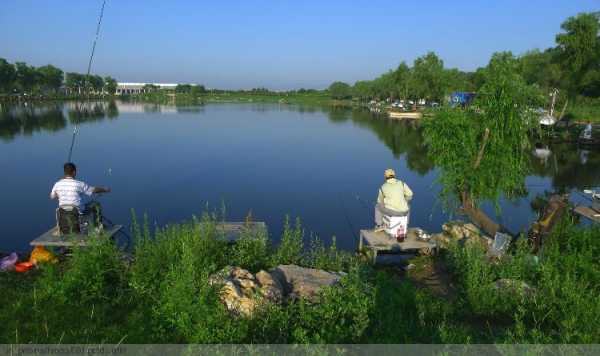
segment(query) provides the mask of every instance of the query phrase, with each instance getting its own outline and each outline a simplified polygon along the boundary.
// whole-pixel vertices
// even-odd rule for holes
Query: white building
[[[144,86],[148,85],[152,85],[157,87],[160,89],[164,89],[175,90],[178,84],[154,83],[122,83],[117,83],[116,95],[137,94],[144,93],[145,91]]]

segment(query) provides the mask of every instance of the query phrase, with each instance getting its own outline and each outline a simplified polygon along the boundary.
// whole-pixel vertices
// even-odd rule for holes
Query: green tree
[[[374,96],[373,91],[373,85],[371,81],[357,81],[354,85],[352,89],[352,95],[360,100],[366,100],[370,99]]]
[[[109,76],[106,76],[104,79],[104,89],[103,89],[106,93],[110,95],[114,95],[116,91],[117,87],[117,81],[113,78]]]
[[[84,77],[85,76],[78,73],[71,72],[67,72],[65,78],[65,86],[68,88],[70,92],[76,92],[79,94],[83,93],[82,92],[82,88],[84,87],[84,81],[85,81]]]
[[[347,83],[341,82],[338,82],[340,81],[332,83],[329,87],[329,91],[332,98],[337,99],[344,99],[348,98],[352,96],[352,92],[351,88]]]
[[[192,89],[192,86],[189,84],[180,84],[176,86],[175,91],[177,93],[190,93]]]
[[[49,90],[55,92],[59,90],[63,83],[64,75],[63,71],[60,69],[51,65],[48,65],[37,68],[41,81],[41,85],[44,90]]]
[[[445,81],[446,89],[447,92],[456,91],[470,91],[474,90],[469,78],[468,74],[459,70],[455,68],[453,69],[449,69],[444,71],[444,76],[443,80]]]
[[[434,52],[428,52],[427,54],[416,59],[414,62],[412,70],[411,90],[416,98],[422,98],[430,100],[440,101],[446,93],[447,87],[444,77],[444,71],[443,62]]]
[[[193,85],[190,91],[192,95],[199,95],[205,93],[206,91],[205,87],[202,85]]]
[[[395,73],[390,70],[377,78],[373,81],[374,91],[376,96],[381,99],[392,98],[398,97],[397,87],[395,81]]]
[[[394,78],[395,90],[398,96],[403,99],[407,99],[409,95],[409,87],[411,80],[411,69],[405,62],[401,62],[394,72]]]
[[[21,92],[31,93],[38,82],[39,84],[39,74],[34,67],[30,66],[23,62],[15,62],[16,74],[16,85]]]
[[[583,13],[574,17],[570,17],[560,25],[564,32],[556,35],[556,41],[558,45],[559,56],[561,64],[564,69],[564,82],[567,88],[569,95],[573,97],[587,89],[590,85],[594,85],[595,78],[599,76],[598,74],[589,74],[589,72],[595,72],[600,71],[600,39],[598,35],[600,27],[598,18],[595,14],[587,13]]]
[[[150,93],[155,92],[159,90],[159,87],[155,85],[151,84],[145,84],[142,89],[146,93]]]
[[[517,195],[524,190],[524,180],[527,173],[527,166],[529,143],[529,131],[535,124],[532,107],[539,105],[541,97],[536,88],[527,84],[519,74],[518,61],[510,52],[495,53],[485,71],[485,83],[480,89],[476,102],[478,109],[448,109],[440,111],[435,118],[425,121],[425,136],[430,156],[441,171],[439,179],[443,188],[442,195],[450,201],[460,201],[465,212],[489,234],[493,236],[500,227],[478,209],[478,204],[484,200],[498,201],[501,194],[510,197]]]
[[[16,72],[15,67],[3,58],[0,58],[0,92],[10,92],[14,86],[14,82],[16,78]]]
[[[101,76],[97,75],[88,75],[87,78],[85,85],[88,92],[91,91],[95,93],[100,93],[102,90],[104,86],[104,80]]]

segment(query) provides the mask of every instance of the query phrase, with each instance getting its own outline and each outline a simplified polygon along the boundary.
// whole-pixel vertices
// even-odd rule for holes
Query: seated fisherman
[[[64,177],[54,184],[50,194],[50,199],[59,199],[59,208],[57,216],[59,228],[62,234],[76,233],[80,233],[79,219],[79,215],[85,213],[81,195],[83,194],[90,196],[95,193],[100,193],[111,192],[110,188],[104,187],[92,187],[81,181],[75,179],[77,171],[75,165],[69,162],[64,164]]]
[[[383,224],[383,215],[389,215],[396,216],[408,214],[409,210],[408,202],[412,199],[413,193],[409,187],[403,182],[395,178],[396,175],[394,169],[386,169],[384,173],[385,183],[380,187],[377,200],[377,204],[375,207],[375,222],[377,227],[381,227]]]

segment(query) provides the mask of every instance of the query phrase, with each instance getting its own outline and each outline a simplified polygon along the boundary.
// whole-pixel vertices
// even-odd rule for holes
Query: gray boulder
[[[312,301],[316,301],[321,288],[337,284],[345,273],[341,272],[330,272],[322,270],[302,267],[295,265],[281,265],[269,271],[269,272],[274,279],[277,279],[284,289],[284,292],[288,299],[305,298]]]

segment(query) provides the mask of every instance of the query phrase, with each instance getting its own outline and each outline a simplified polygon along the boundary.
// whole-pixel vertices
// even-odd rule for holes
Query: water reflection
[[[84,124],[108,119],[113,120],[126,113],[153,113],[168,114],[199,113],[204,111],[204,105],[187,105],[146,103],[129,101],[121,102],[88,101],[82,102],[49,103],[33,105],[0,105],[0,139],[7,142],[19,136],[29,136],[37,132],[55,132],[65,129],[68,124]],[[257,112],[271,111],[276,110],[303,113],[325,113],[331,123],[342,123],[351,122],[358,127],[371,131],[392,153],[397,159],[404,155],[408,168],[422,176],[430,172],[435,168],[427,153],[427,149],[424,143],[421,126],[416,121],[396,121],[373,115],[369,111],[312,106],[279,105],[256,104],[245,104],[245,109]],[[597,151],[580,149],[568,144],[556,144],[549,146],[539,144],[532,149],[529,162],[530,175],[551,178],[551,186],[555,191],[564,192],[574,189],[583,189],[600,186],[600,155]]]
[[[424,143],[421,126],[415,121],[397,121],[374,115],[366,110],[352,110],[340,108],[334,108],[329,111],[329,120],[333,122],[343,122],[350,120],[359,127],[367,129],[375,133],[379,140],[387,146],[391,151],[396,159],[402,155],[406,155],[406,162],[410,170],[416,172],[422,176],[431,171],[434,167],[433,162],[428,158],[427,149]]]
[[[0,138],[4,141],[11,141],[20,135],[31,136],[33,133],[42,131],[53,132],[66,128],[67,122],[63,112],[62,105],[58,104],[52,104],[45,106],[38,106],[24,105],[15,107],[11,106],[0,105]]]
[[[532,152],[530,163],[531,174],[538,176],[551,178],[553,188],[558,192],[566,192],[573,189],[581,190],[600,186],[600,153],[597,151],[578,148],[575,146],[567,144],[557,144],[550,146],[546,146],[542,148],[536,147]]]
[[[20,136],[30,136],[34,133],[43,131],[48,132],[55,132],[66,128],[68,123],[75,124],[80,124],[108,119],[116,119],[119,115],[119,109],[116,102],[112,101],[108,102],[78,102],[27,104],[15,105],[0,105],[0,138],[4,141],[11,141]]]
[[[108,102],[70,102],[65,104],[65,108],[71,124],[79,124],[88,122],[99,121],[107,118],[110,119],[116,119],[119,115],[119,109],[114,101]]]

